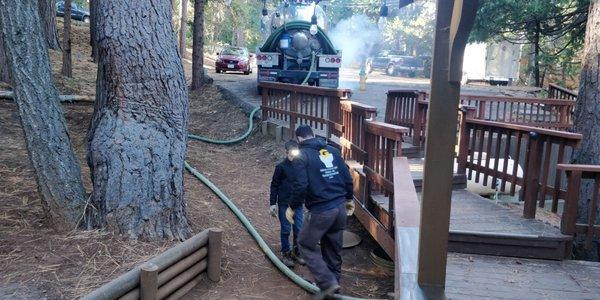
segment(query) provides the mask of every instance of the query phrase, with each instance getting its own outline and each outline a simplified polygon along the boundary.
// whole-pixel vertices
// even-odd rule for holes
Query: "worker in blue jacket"
[[[288,220],[292,220],[294,212],[302,209],[303,201],[309,212],[300,234],[298,242],[301,255],[305,260],[307,266],[315,278],[317,286],[321,289],[321,295],[329,296],[335,293],[339,292],[342,260],[341,253],[343,242],[343,232],[345,228],[347,215],[351,215],[354,211],[353,194],[353,182],[349,170],[340,154],[339,150],[326,144],[324,140],[315,137],[311,128],[305,124],[297,128],[295,133],[300,145],[300,155],[294,159],[295,174],[296,176],[292,187],[289,207],[287,214]]]
[[[288,221],[285,214],[289,206],[289,202],[295,170],[292,164],[294,159],[299,154],[298,143],[294,141],[285,142],[286,158],[277,164],[272,178],[270,192],[270,206],[269,211],[272,217],[279,217],[282,261],[285,265],[291,268],[295,267],[295,262],[304,266],[304,261],[299,254],[297,240],[303,221],[303,209],[296,210],[293,216],[293,222]],[[293,232],[293,244],[290,246],[289,237],[291,232]]]

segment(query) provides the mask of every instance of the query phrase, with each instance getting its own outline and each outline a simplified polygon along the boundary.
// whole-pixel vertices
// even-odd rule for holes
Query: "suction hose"
[[[251,223],[236,205],[212,182],[186,161],[184,164],[186,169],[210,189],[224,202],[240,221],[255,240],[261,249],[267,256],[272,263],[285,275],[289,278],[296,284],[310,293],[315,294],[319,292],[319,288],[304,279],[285,266],[260,235]],[[250,113],[249,120],[249,125],[247,131],[239,137],[227,140],[216,140],[191,134],[187,136],[192,139],[214,144],[231,144],[239,142],[248,137],[252,131],[253,127],[253,117],[261,108],[256,108]],[[361,299],[347,296],[335,295],[335,299],[356,300]]]
[[[309,79],[311,74],[314,70],[315,58],[316,56],[313,50],[311,60],[311,64],[308,72],[305,78],[301,84],[302,85],[306,85]]]
[[[219,145],[231,144],[239,142],[243,140],[249,136],[253,129],[254,119],[253,121],[254,116],[260,109],[260,107],[256,107],[258,108],[253,109],[250,114],[249,117],[249,123],[248,128],[244,134],[239,137],[227,140],[217,140],[191,134],[188,134],[188,138],[205,142],[213,144],[221,144]]]

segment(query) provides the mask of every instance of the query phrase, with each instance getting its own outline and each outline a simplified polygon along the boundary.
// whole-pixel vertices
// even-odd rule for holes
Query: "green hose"
[[[276,267],[296,284],[307,291],[313,294],[320,292],[320,289],[295,273],[284,264],[280,260],[241,211],[219,188],[206,177],[193,167],[186,161],[184,164],[186,169],[210,189],[224,202],[240,221],[255,240],[261,249]],[[189,134],[188,137],[192,139],[214,144],[230,144],[240,142],[249,136],[253,128],[253,117],[261,108],[256,108],[249,114],[249,124],[248,129],[242,136],[228,140],[216,140],[195,135]],[[362,299],[347,296],[335,295],[335,299],[354,300]]]
[[[311,74],[314,70],[315,59],[316,55],[315,56],[314,50],[312,53],[311,64],[309,68],[309,72],[307,74],[305,78],[301,84],[302,85],[306,85]]]
[[[260,109],[260,107],[256,107],[258,108],[253,109],[250,114],[249,117],[249,123],[247,131],[242,135],[239,137],[233,139],[227,140],[217,140],[204,137],[191,134],[188,134],[188,137],[191,139],[197,140],[209,143],[216,144],[220,144],[222,145],[227,144],[231,144],[239,142],[243,140],[247,137],[249,136],[253,129],[253,120],[254,116]]]

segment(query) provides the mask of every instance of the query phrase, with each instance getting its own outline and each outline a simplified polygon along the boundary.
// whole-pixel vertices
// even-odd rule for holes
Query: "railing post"
[[[221,270],[222,244],[222,229],[215,228],[211,228],[208,233],[208,254],[207,274],[209,279],[214,282],[218,282],[220,280]]]
[[[485,100],[479,100],[478,104],[478,108],[477,119],[484,120],[485,120],[486,102]]]
[[[580,188],[582,175],[582,171],[576,170],[566,170],[567,180],[568,180],[566,196],[564,207],[564,209],[561,220],[561,233],[567,235],[574,236],[576,232],[576,225],[578,210],[578,204],[580,192]],[[573,243],[572,241],[568,243],[565,254],[567,258],[571,255]]]
[[[141,300],[158,300],[158,268],[155,264],[151,263],[146,263],[141,266],[140,275],[140,296]]]
[[[562,105],[559,110],[559,121],[560,125],[564,125],[568,126],[569,118],[568,119],[569,110],[569,106],[565,105]],[[562,131],[562,126],[561,129]]]
[[[290,102],[290,110],[291,114],[290,115],[290,122],[289,127],[290,131],[290,135],[293,136],[296,128],[297,119],[296,115],[294,115],[298,110],[298,96],[297,92],[292,92]]]
[[[412,145],[420,147],[423,145],[423,138],[422,136],[424,119],[426,116],[425,112],[426,104],[422,104],[421,102],[417,100],[415,111],[413,118],[413,136]]]
[[[466,167],[469,150],[469,144],[470,136],[469,131],[467,128],[467,120],[469,117],[469,112],[473,113],[474,109],[469,107],[463,106],[459,111],[460,115],[459,138],[459,148],[457,160],[457,174],[466,174]]]
[[[268,113],[266,109],[266,108],[268,105],[268,99],[269,89],[265,87],[262,87],[262,96],[261,94],[262,102],[262,108],[263,106],[262,113],[262,121],[265,122],[267,121],[268,117]]]
[[[529,219],[535,218],[536,210],[536,204],[539,188],[539,182],[541,162],[541,151],[543,147],[542,142],[537,132],[530,132],[526,156],[526,167],[524,179],[524,184],[523,188],[524,192],[524,210],[523,214],[524,218]]]

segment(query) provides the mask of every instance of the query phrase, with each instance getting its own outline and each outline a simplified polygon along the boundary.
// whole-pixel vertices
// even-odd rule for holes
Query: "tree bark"
[[[180,36],[179,34],[179,47],[181,58],[186,58],[187,51],[186,50],[187,25],[187,16],[188,0],[182,0],[181,3],[182,8],[181,11]]]
[[[74,229],[81,220],[85,206],[85,191],[82,184],[80,167],[72,149],[64,116],[60,107],[58,93],[53,82],[46,42],[43,37],[36,2],[32,0],[0,0],[0,33],[3,37],[13,87],[30,160],[35,171],[38,188],[42,201],[54,225],[62,229]]]
[[[574,151],[573,156],[573,163],[580,164],[587,164],[600,165],[600,122],[600,0],[593,0],[590,4],[586,33],[582,68],[580,80],[580,85],[578,97],[575,109],[575,117],[574,121],[575,131],[583,135],[581,148]],[[584,181],[581,190],[579,204],[579,222],[587,218],[590,198],[592,194],[593,184]],[[597,238],[592,251],[578,251],[579,257],[585,259],[598,261],[600,252]],[[581,249],[581,247],[576,247],[576,249]]]
[[[60,50],[60,45],[57,32],[56,21],[56,8],[54,0],[38,0],[38,9],[42,25],[43,34],[49,48],[55,50]]]
[[[536,23],[536,29],[534,41],[534,73],[535,83],[536,87],[541,87],[540,76],[540,27],[539,23]]]
[[[92,199],[95,209],[92,218],[96,227],[105,227],[130,237],[147,240],[160,238],[185,239],[190,233],[185,211],[183,184],[184,158],[186,151],[188,107],[188,92],[171,20],[171,2],[167,0],[151,0],[141,1],[115,0],[98,2],[97,33],[99,56],[95,112],[90,124],[88,162],[91,169],[94,189]]]
[[[0,34],[0,82],[10,83],[9,71],[7,62],[7,58],[5,52],[4,53],[2,34]]]
[[[61,75],[68,77],[72,77],[72,69],[71,46],[70,30],[71,24],[71,0],[65,0],[64,5],[64,26],[63,43],[62,60],[62,64]]]
[[[97,32],[96,25],[97,3],[98,0],[90,0],[89,2],[90,14],[90,45],[92,49],[91,57],[92,57],[93,62],[97,62],[98,60],[98,49],[96,37],[96,30]]]
[[[203,52],[204,46],[204,0],[195,0],[194,6],[193,41],[192,74],[192,80],[191,89],[195,90],[199,89],[206,80],[204,70],[203,60],[204,58]]]

